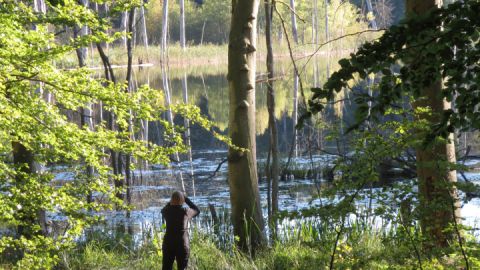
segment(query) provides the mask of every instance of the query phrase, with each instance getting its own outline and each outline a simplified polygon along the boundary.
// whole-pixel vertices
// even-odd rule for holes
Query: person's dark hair
[[[185,198],[182,192],[178,191],[176,191],[172,193],[171,197],[170,204],[175,205],[181,205],[185,203]]]

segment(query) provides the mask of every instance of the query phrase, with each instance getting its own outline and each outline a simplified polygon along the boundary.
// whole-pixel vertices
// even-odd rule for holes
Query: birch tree
[[[162,15],[162,23],[161,42],[161,46],[162,54],[163,56],[166,52],[168,39],[168,5],[169,0],[163,0]]]
[[[185,26],[185,5],[184,0],[180,0],[180,44],[182,49],[184,50],[186,49],[186,45]]]
[[[140,26],[139,35],[141,40],[141,44],[148,50],[148,37],[146,25],[145,10],[144,5],[142,5],[139,9],[139,18]]]
[[[298,45],[298,37],[297,24],[296,15],[295,4],[295,0],[290,0],[290,7],[291,11],[290,12],[291,16],[292,34],[293,39],[296,45],[297,43]]]

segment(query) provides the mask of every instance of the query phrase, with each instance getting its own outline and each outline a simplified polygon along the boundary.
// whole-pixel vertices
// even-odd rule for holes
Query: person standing
[[[173,266],[173,262],[177,260],[177,270],[183,270],[187,268],[190,250],[189,244],[188,223],[192,218],[198,215],[200,211],[194,203],[180,191],[175,191],[171,196],[171,200],[161,211],[163,217],[166,222],[166,231],[163,242],[162,249],[163,254],[162,269],[165,270],[171,270]]]

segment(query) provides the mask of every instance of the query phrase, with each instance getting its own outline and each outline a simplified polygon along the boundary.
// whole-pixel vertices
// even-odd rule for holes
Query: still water
[[[219,164],[226,158],[227,152],[226,146],[198,126],[190,126],[191,160],[188,155],[180,155],[181,162],[169,168],[153,165],[135,171],[135,179],[132,191],[132,202],[135,208],[128,219],[124,211],[100,213],[106,217],[105,228],[121,226],[127,226],[136,234],[141,234],[150,229],[161,226],[162,221],[160,210],[167,202],[172,191],[181,188],[181,180],[185,183],[187,193],[203,211],[200,219],[208,225],[211,220],[209,209],[209,203],[226,216],[230,207],[229,190],[226,176],[227,162],[214,174]],[[134,77],[136,86],[148,84],[153,88],[162,90],[170,103],[186,102],[199,106],[203,114],[209,118],[216,124],[218,131],[226,133],[228,124],[228,86],[225,72],[227,66],[210,66],[162,68],[158,66],[153,66],[135,70]],[[276,102],[275,115],[277,119],[279,134],[279,147],[284,164],[292,144],[295,140],[293,164],[299,169],[324,168],[336,158],[316,150],[319,146],[332,152],[336,151],[336,146],[323,141],[322,133],[315,134],[315,147],[311,146],[311,140],[305,139],[312,135],[300,132],[294,141],[294,126],[299,115],[300,93],[298,78],[294,78],[292,66],[286,62],[278,66],[276,77],[275,86]],[[292,177],[280,183],[279,205],[281,210],[295,211],[315,205],[320,207],[322,201],[311,199],[326,181],[318,174],[313,177]],[[265,71],[259,66],[256,93],[256,120],[258,161],[261,169],[268,149],[268,115],[266,101]],[[302,74],[301,79],[305,87],[317,86],[324,82],[330,70],[334,69],[336,60],[317,58],[310,63]],[[462,204],[461,213],[465,223],[474,227],[480,225],[480,198],[474,198]],[[325,118],[333,122],[339,118],[347,122],[351,116],[348,102],[337,104]],[[260,181],[260,193],[265,216],[267,204],[267,185],[261,176]],[[160,141],[160,127],[154,123],[149,123],[149,140]],[[470,180],[480,185],[480,173],[465,173]],[[69,181],[69,173],[59,173],[56,178],[58,182]],[[356,204],[372,204],[374,208],[377,201],[361,200]],[[480,160],[468,160],[468,165],[480,166]],[[183,119],[174,116],[175,123],[183,125]],[[373,189],[374,192],[381,192],[381,189]],[[120,75],[124,70],[116,70]],[[303,90],[308,96],[308,88]],[[469,143],[466,138],[463,143]]]

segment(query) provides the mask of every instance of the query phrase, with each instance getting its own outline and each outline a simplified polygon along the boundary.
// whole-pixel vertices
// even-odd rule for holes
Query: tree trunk
[[[120,32],[122,32],[124,34],[121,39],[121,43],[124,47],[125,49],[127,46],[127,39],[126,35],[127,29],[127,23],[128,17],[126,10],[124,13],[123,11],[121,15],[121,19]]]
[[[205,30],[206,22],[205,20],[203,23],[202,29],[200,42],[200,46],[203,45],[204,34]]]
[[[122,164],[120,155],[112,149],[110,149],[110,156],[111,162],[114,178],[114,185],[117,190],[116,192],[116,197],[123,200],[123,194],[117,191],[123,186],[123,179],[121,179],[121,170]],[[104,67],[105,78],[116,84],[116,78],[111,65],[108,57],[105,53],[101,44],[97,43],[96,45]],[[109,112],[108,124],[108,128],[114,132],[116,128],[115,123],[115,116],[113,112]]]
[[[370,17],[372,18],[366,18],[369,20],[370,26],[372,29],[376,30],[377,28],[377,23],[375,17]],[[366,0],[366,2],[368,13],[369,13],[373,16],[374,15],[373,8],[371,2],[371,0]]]
[[[25,167],[23,171],[28,174],[36,174],[41,173],[42,169],[41,165],[34,161],[34,153],[27,149],[19,142],[12,142],[13,150],[14,162],[17,166],[23,164],[25,164],[29,167]],[[36,223],[40,226],[40,231],[33,233],[38,234],[47,235],[48,232],[47,229],[46,210],[42,209],[38,209],[36,213],[36,217],[27,215],[26,219]],[[46,4],[44,0],[34,0],[34,10],[41,13],[46,14],[47,10]],[[36,94],[42,96],[44,95],[43,87],[43,83],[39,82],[37,85]],[[18,232],[22,235],[28,237],[34,235],[29,235],[30,232],[26,232],[22,226],[18,226]],[[47,90],[45,101],[50,102],[51,100],[51,94]],[[18,181],[22,181],[20,174],[16,180]],[[34,24],[32,29],[37,30],[36,24]]]
[[[313,28],[315,40],[314,41],[315,44],[319,44],[318,26],[318,0],[314,0],[314,12],[313,10],[314,16],[314,23]]]
[[[132,45],[134,49],[136,47],[137,39],[137,32],[138,27],[137,26],[138,22],[137,15],[137,8],[133,8],[133,22],[132,29],[130,29],[130,22],[128,22],[128,31],[131,37],[129,38],[132,39]],[[129,17],[130,19],[130,14]],[[128,43],[128,40],[127,41]],[[128,48],[128,45],[127,46]]]
[[[39,173],[41,165],[35,162],[33,152],[25,147],[20,141],[12,141],[12,149],[13,161],[17,170],[18,170],[25,174],[18,173],[15,177],[15,184],[22,188],[22,187],[29,176]],[[19,209],[20,215],[19,219],[26,223],[34,224],[35,223],[40,226],[40,230],[35,231],[27,230],[29,226],[18,225],[17,230],[18,235],[26,237],[27,239],[40,234],[47,235],[46,211],[43,209],[38,209],[35,214],[25,208]],[[35,12],[46,13],[46,6],[44,0],[34,0],[33,3]],[[42,96],[43,94],[43,90],[42,83],[38,83],[38,85],[35,94]],[[33,23],[32,29],[37,31],[37,25]]]
[[[189,119],[185,117],[184,120],[184,130],[185,128],[184,137],[184,141],[186,145],[188,148],[187,157],[190,164],[190,177],[192,181],[192,187],[194,199],[196,194],[195,185],[195,181],[193,168],[192,149],[190,135],[190,124]],[[188,105],[188,94],[187,75],[185,71],[184,74],[182,81],[182,86],[183,102]]]
[[[329,5],[328,0],[325,0],[325,31],[325,41],[326,43],[329,39],[329,30],[328,13],[328,7]],[[328,80],[328,77],[327,78]]]
[[[146,26],[145,9],[143,5],[139,8],[139,16],[140,26],[139,35],[141,40],[141,44],[148,50],[148,36]]]
[[[34,159],[34,155],[31,150],[27,149],[21,142],[15,141],[12,144],[13,161],[18,170],[22,172],[16,175],[16,185],[20,186],[19,189],[21,190],[23,185],[28,181],[28,177],[38,174],[40,170],[40,166]],[[36,235],[47,235],[47,227],[45,211],[46,210],[40,209],[34,212],[25,205],[22,209],[18,210],[20,212],[19,219],[27,224],[37,224],[40,226],[40,230],[26,230],[34,227],[30,225],[28,226],[19,225],[17,228],[18,235],[26,237],[28,239]]]
[[[312,29],[311,32],[311,43],[314,44],[315,44],[315,22],[316,18],[314,12],[315,11],[312,11],[311,16],[312,21],[311,28]]]
[[[278,42],[280,45],[283,41],[283,30],[281,24],[278,28]]]
[[[168,1],[170,0],[163,0],[163,4],[162,23],[162,27],[161,46],[162,54],[165,54],[166,52],[167,47],[168,29]]]
[[[101,6],[101,11],[99,12],[99,16],[100,18],[104,18],[108,16],[109,16],[109,9],[107,3],[103,3]],[[109,49],[109,42],[103,41],[100,45],[105,47],[108,53]],[[109,32],[111,32],[107,29],[105,29],[105,34],[109,35]]]
[[[293,99],[294,97],[293,104],[293,116],[292,114],[293,122],[293,135],[294,139],[293,141],[294,147],[293,145],[294,152],[294,156],[297,157],[298,155],[298,132],[296,128],[296,126],[298,122],[298,93],[299,79],[298,75],[294,72],[294,82],[293,80],[294,86],[294,94]]]
[[[180,0],[180,44],[182,49],[184,50],[186,49],[186,45],[185,26],[185,7],[184,0]]]
[[[128,33],[130,34],[127,40],[127,60],[128,58],[127,67],[127,73],[126,77],[127,85],[126,92],[130,94],[133,90],[132,76],[133,54],[133,38],[132,33],[134,30],[135,12],[135,8],[133,8],[129,11],[128,24]],[[131,156],[128,152],[125,156],[125,175],[126,191],[126,195],[127,205],[131,205],[131,192],[132,178],[131,167]],[[132,112],[133,111],[129,110],[128,127],[128,131],[130,139],[134,139],[133,130],[133,125]],[[127,210],[127,217],[130,217],[130,212],[131,211]]]
[[[256,29],[259,0],[232,0],[232,13],[228,55],[228,73],[227,77],[229,84],[229,135],[233,144],[247,150],[243,152],[233,147],[229,147],[228,168],[228,176],[230,188],[230,194],[232,209],[232,221],[234,228],[234,234],[239,237],[239,247],[246,251],[252,247],[252,251],[264,241],[264,224],[258,186],[256,157],[255,116],[255,100],[256,42],[257,36]]]
[[[165,104],[167,108],[167,112],[166,115],[168,123],[173,126],[174,125],[174,121],[173,114],[170,108],[171,104],[171,93],[170,89],[168,71],[166,66],[162,62],[161,66],[162,72],[162,79],[165,96]],[[181,187],[183,192],[185,193],[185,188],[183,176],[183,173],[180,171],[179,175]],[[180,158],[179,153],[175,150],[173,157],[175,162],[178,163],[180,162]],[[175,174],[175,168],[173,171],[174,171]]]
[[[325,42],[328,42],[330,38],[329,27],[329,22],[328,9],[329,5],[328,0],[325,0],[324,5],[325,3]],[[327,44],[327,57],[326,74],[326,78],[327,80],[330,76],[330,44]]]
[[[89,130],[93,130],[94,127],[92,117],[93,117],[92,112],[92,104],[88,103],[85,108],[80,108],[81,117],[80,120],[80,124],[82,127],[86,125]],[[77,59],[78,58],[79,67],[86,67],[86,62],[88,51],[86,47],[76,48]],[[81,28],[75,27],[74,34],[75,37],[80,36],[84,36],[88,35],[88,26],[82,26]],[[94,170],[92,166],[86,166],[86,173],[88,181],[92,178],[94,174]],[[88,0],[80,0],[79,3],[85,7],[89,6]],[[93,197],[90,192],[87,197],[87,202],[93,202]]]
[[[420,210],[420,218],[422,229],[427,238],[427,247],[444,247],[448,245],[448,241],[453,239],[455,232],[446,229],[460,219],[458,211],[459,203],[456,190],[454,185],[457,180],[455,170],[451,170],[449,164],[456,162],[453,134],[449,134],[448,141],[435,141],[425,147],[421,146],[416,149],[417,163],[417,173],[419,189]],[[431,115],[427,115],[423,114],[419,116],[420,120],[426,120],[432,125],[441,121],[443,111],[451,108],[451,104],[444,99],[442,93],[442,82],[438,81],[427,87],[421,90],[421,96],[426,98],[413,103],[414,107],[429,107],[431,110]],[[406,0],[406,6],[407,14],[421,15],[443,4],[441,0],[426,0],[422,1]]]
[[[292,33],[293,39],[296,45],[297,43],[298,45],[298,39],[297,26],[296,17],[295,4],[295,0],[290,0],[291,15]]]
[[[277,126],[275,116],[275,95],[273,85],[274,71],[274,67],[271,26],[272,26],[272,19],[273,7],[269,0],[264,0],[266,24],[265,27],[265,33],[267,52],[267,60],[266,58],[268,76],[267,87],[267,103],[269,118],[269,124],[270,146],[272,159],[271,174],[270,174],[272,181],[272,197],[271,195],[272,216],[276,215],[278,211],[278,193],[279,169],[278,146],[278,137]]]

